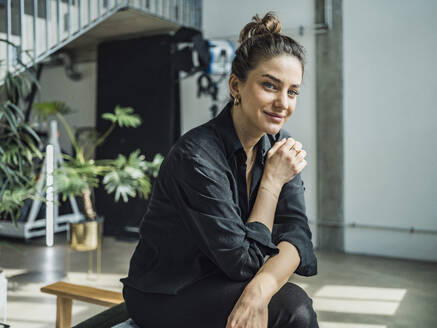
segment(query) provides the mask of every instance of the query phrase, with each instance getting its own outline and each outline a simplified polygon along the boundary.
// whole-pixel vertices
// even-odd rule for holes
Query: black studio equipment
[[[212,43],[204,39],[199,31],[188,28],[181,28],[177,33],[101,43],[98,48],[97,71],[97,96],[96,127],[99,134],[107,130],[109,123],[101,118],[103,113],[111,111],[118,105],[132,107],[142,120],[142,124],[138,128],[129,129],[117,128],[96,151],[96,159],[115,158],[120,154],[127,154],[139,148],[149,162],[158,152],[165,157],[171,147],[181,134],[180,121],[180,104],[179,87],[180,71],[187,77],[199,72],[209,73],[221,66],[213,61],[223,62],[223,57],[212,55]],[[125,238],[137,238],[139,225],[149,202],[138,197],[131,199],[126,203],[122,201],[114,202],[114,195],[105,193],[102,186],[94,192],[97,212],[105,218],[104,234]]]

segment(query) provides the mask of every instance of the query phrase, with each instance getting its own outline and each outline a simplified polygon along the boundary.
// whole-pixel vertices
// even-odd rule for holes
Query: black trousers
[[[141,327],[148,328],[225,328],[228,317],[241,294],[249,281],[239,282],[229,280],[224,274],[217,274],[198,282],[184,289],[177,296],[141,292],[136,289],[124,286],[123,293],[129,314],[135,323]],[[292,283],[287,282],[272,298],[268,306],[268,328],[318,328],[317,317],[312,305],[312,301],[302,288]]]

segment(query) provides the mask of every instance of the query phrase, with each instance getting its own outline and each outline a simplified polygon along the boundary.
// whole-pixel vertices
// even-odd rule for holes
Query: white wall
[[[274,11],[281,22],[284,32],[294,38],[304,46],[307,52],[307,62],[302,90],[299,96],[297,108],[293,116],[289,119],[284,128],[303,144],[304,149],[308,152],[308,164],[302,173],[306,188],[306,197],[307,213],[310,220],[315,222],[317,217],[316,146],[316,118],[315,95],[315,35],[310,29],[306,29],[303,36],[298,36],[298,26],[308,27],[314,24],[315,5],[313,1],[284,0],[274,0],[270,1],[258,0],[233,1],[229,0],[216,1],[204,0],[203,5],[203,32],[205,38],[226,39],[237,42],[240,31],[251,19],[257,13],[262,17],[267,11]],[[182,133],[194,127],[205,122],[211,118],[209,108],[212,102],[209,98],[197,98],[197,76],[187,79],[181,84],[182,124]],[[221,85],[219,98],[221,106],[227,102],[229,93],[226,79]],[[313,240],[316,240],[316,227],[312,223]]]
[[[437,116],[435,94],[437,87],[437,71],[435,61],[437,51],[436,22],[437,2],[425,0],[410,1],[388,0],[383,1],[373,0],[343,0],[344,26],[344,119],[345,161],[345,219],[347,223],[432,230],[437,231],[437,156],[435,151],[437,144]],[[345,237],[346,251],[418,259],[437,260],[437,235],[369,229],[348,228]]]
[[[75,111],[75,112],[65,117],[69,124],[74,128],[95,126],[96,100],[96,63],[86,63],[77,65],[77,69],[82,75],[82,79],[78,82],[70,80],[66,75],[63,67],[53,67],[43,69],[40,82],[42,91],[35,102],[52,101],[63,101]],[[58,127],[60,134],[60,140],[61,148],[71,153],[71,145],[66,132],[59,122]]]

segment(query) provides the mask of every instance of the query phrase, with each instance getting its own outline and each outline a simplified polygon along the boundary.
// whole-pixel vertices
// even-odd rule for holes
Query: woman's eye
[[[297,91],[293,90],[289,90],[289,95],[294,97],[295,96],[299,95],[299,93]]]
[[[276,88],[275,85],[271,84],[273,83],[268,82],[264,82],[263,85],[267,88],[271,89],[275,89]]]

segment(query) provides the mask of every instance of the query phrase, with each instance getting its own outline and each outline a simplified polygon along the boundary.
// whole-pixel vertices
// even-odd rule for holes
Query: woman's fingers
[[[305,150],[300,150],[297,155],[296,158],[299,161],[301,161],[306,157],[307,153]]]
[[[284,138],[281,140],[276,142],[268,152],[268,156],[270,156],[274,154],[287,140],[288,139]]]
[[[291,138],[287,138],[287,140],[285,144],[281,147],[281,149],[285,149],[283,150],[288,151],[295,145],[296,141],[293,138],[289,137]]]
[[[299,173],[300,172],[306,167],[307,163],[308,162],[304,159],[297,165],[297,169]]]
[[[290,150],[294,155],[296,158],[299,155],[302,149],[302,144],[300,142],[296,141],[293,146],[292,146]]]
[[[294,138],[288,137],[290,138],[284,138],[281,140],[275,143],[273,147],[269,150],[268,155],[272,155],[279,149],[285,152],[288,151],[293,152],[297,155],[301,152],[302,148],[302,143],[293,139]]]
[[[268,310],[267,306],[261,310],[257,307],[253,307],[250,303],[245,305],[243,303],[245,302],[238,302],[234,308],[229,316],[228,315],[227,321],[226,328],[263,328],[267,328],[268,316]]]
[[[275,143],[268,153],[265,169],[265,173],[274,184],[283,184],[289,181],[302,171],[306,164],[305,158],[308,153],[302,149],[302,143],[299,142],[290,137],[291,138],[283,139]]]
[[[297,151],[303,150],[302,149],[302,144],[298,141],[296,141],[292,147],[292,149],[296,150]]]

